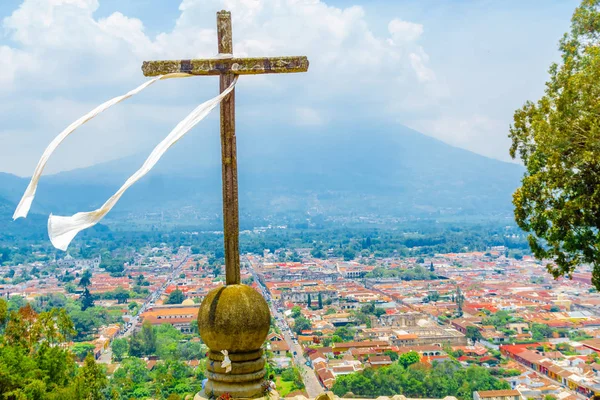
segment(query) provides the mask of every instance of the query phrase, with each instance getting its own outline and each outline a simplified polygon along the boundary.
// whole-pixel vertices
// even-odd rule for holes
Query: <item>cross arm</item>
[[[230,73],[238,75],[268,74],[273,73],[290,73],[305,72],[308,70],[309,62],[306,56],[294,56],[290,57],[248,58],[214,59],[199,59],[177,60],[151,61],[144,61],[142,67],[143,74],[146,76],[153,76],[162,75],[170,73],[187,73],[193,75],[219,75],[225,73]]]

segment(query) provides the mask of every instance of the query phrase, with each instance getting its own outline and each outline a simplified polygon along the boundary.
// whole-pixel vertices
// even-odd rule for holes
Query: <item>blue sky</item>
[[[214,24],[216,10],[231,9],[234,20],[234,52],[240,55],[308,55],[312,64],[308,74],[240,78],[238,97],[238,125],[260,123],[270,127],[288,124],[308,131],[315,125],[332,125],[346,119],[358,125],[384,120],[410,127],[458,147],[503,160],[508,160],[508,129],[513,111],[527,101],[540,97],[550,63],[558,60],[557,42],[569,26],[570,17],[578,2],[569,0],[512,1],[380,0],[335,1],[297,0],[1,0],[0,7],[3,28],[0,47],[0,171],[29,175],[46,144],[69,123],[102,101],[125,92],[145,81],[139,69],[142,60],[210,56],[216,51]],[[79,130],[49,164],[48,173],[79,167],[150,150],[193,107],[216,93],[216,79],[199,78],[160,82],[138,96],[113,108]],[[211,132],[216,129],[214,114],[194,130]]]

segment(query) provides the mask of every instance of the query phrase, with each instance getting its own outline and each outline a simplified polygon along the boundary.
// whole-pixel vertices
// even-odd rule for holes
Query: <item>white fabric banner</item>
[[[155,77],[132,90],[124,95],[116,97],[100,105],[71,124],[57,136],[53,140],[47,147],[41,157],[32,176],[31,180],[22,197],[13,215],[13,221],[21,217],[25,218],[29,211],[32,203],[34,199],[38,183],[49,158],[59,145],[72,133],[78,128],[104,111],[124,100],[140,92],[157,81],[172,78],[190,77],[192,75],[180,73],[174,73]]]
[[[207,116],[233,89],[237,81],[237,76],[228,88],[219,95],[203,103],[196,108],[171,131],[168,136],[157,145],[139,170],[134,173],[113,196],[108,199],[100,208],[89,212],[79,212],[70,217],[50,215],[48,222],[48,231],[51,242],[58,249],[65,250],[77,233],[98,223],[114,206],[127,189],[149,172],[167,150],[199,122]],[[159,77],[145,83],[147,85],[161,78]]]

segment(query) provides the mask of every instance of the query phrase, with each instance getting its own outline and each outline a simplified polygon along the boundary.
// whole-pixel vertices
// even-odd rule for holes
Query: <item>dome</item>
[[[270,326],[270,311],[267,303],[257,291],[246,285],[236,284],[213,289],[207,294],[200,307],[198,315],[198,324],[200,336],[206,345],[213,351],[218,352],[222,350],[227,350],[231,353],[245,353],[259,350],[266,339]]]
[[[193,299],[189,298],[187,299],[185,299],[181,304],[185,306],[195,305],[195,301],[194,303]]]

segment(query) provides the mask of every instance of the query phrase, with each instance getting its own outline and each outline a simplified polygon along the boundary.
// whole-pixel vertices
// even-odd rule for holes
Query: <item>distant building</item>
[[[413,329],[409,328],[402,330],[394,331],[395,335],[391,337],[391,341],[394,346],[403,347],[407,347],[429,345],[435,345],[441,347],[448,345],[453,346],[462,346],[467,345],[467,339],[463,334],[454,329],[437,327],[420,328],[418,327]]]
[[[285,341],[273,341],[270,343],[270,347],[273,354],[277,356],[284,356],[288,353],[290,349],[288,345]]]
[[[141,314],[141,319],[142,323],[147,320],[153,325],[169,324],[184,333],[188,333],[192,332],[192,322],[196,320],[200,306],[199,304],[187,305],[179,305],[157,306]]]
[[[521,393],[517,390],[491,390],[489,391],[477,391],[473,393],[474,400],[522,400]]]
[[[315,305],[318,304],[318,299],[321,295],[321,301],[325,301],[337,299],[337,293],[335,290],[323,289],[321,290],[317,288],[313,291],[308,291],[306,287],[299,288],[294,288],[291,290],[286,290],[281,292],[281,299],[286,302],[301,303],[307,303],[310,295],[311,302]]]
[[[393,363],[390,357],[388,356],[370,356],[367,361],[367,366],[371,367],[372,368],[378,368],[391,365]]]
[[[64,258],[56,260],[57,265],[62,268],[69,268],[73,267],[82,268],[99,268],[101,261],[101,257],[100,255],[94,258],[90,259],[76,259],[71,256],[68,252]]]
[[[376,323],[371,326],[401,327],[413,327],[417,326],[417,321],[426,317],[423,314],[414,312],[403,312],[405,313],[389,314],[384,314],[379,317],[379,321],[372,321]]]

